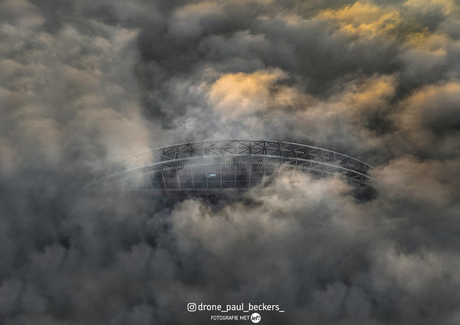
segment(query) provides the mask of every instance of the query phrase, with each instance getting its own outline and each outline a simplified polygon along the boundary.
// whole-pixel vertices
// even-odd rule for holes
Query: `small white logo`
[[[261,320],[261,315],[258,313],[253,313],[250,318],[253,323],[259,323]]]
[[[195,312],[197,310],[197,306],[196,303],[188,303],[187,306],[187,311],[190,312]]]

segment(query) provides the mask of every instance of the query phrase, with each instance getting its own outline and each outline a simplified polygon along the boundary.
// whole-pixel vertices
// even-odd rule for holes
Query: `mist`
[[[145,1],[74,1],[3,0],[0,4],[0,269],[0,324],[212,324],[211,312],[188,313],[186,304],[278,304],[285,313],[261,312],[263,324],[457,324],[460,320],[460,31],[460,9],[458,1],[317,1],[313,0]],[[156,200],[130,195],[89,195],[80,189],[93,178],[95,167],[153,148],[179,143],[226,139],[268,139],[309,144],[349,155],[375,166],[379,196],[366,202],[358,201],[347,184],[337,179],[316,180],[299,173],[295,181],[283,176],[273,184],[279,190],[248,191],[242,198],[218,202],[193,198],[175,202]]]

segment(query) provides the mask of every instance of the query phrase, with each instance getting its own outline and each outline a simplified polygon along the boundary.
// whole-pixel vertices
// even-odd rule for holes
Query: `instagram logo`
[[[190,312],[195,312],[197,309],[196,303],[188,303],[187,306],[187,311]]]

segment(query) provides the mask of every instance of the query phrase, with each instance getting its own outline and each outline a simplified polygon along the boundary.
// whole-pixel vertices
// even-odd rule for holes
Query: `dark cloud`
[[[218,304],[279,304],[286,313],[261,313],[265,324],[456,324],[460,321],[459,230],[460,199],[459,42],[460,10],[456,1],[268,1],[58,1],[6,0],[0,3],[0,290],[0,324],[208,324],[210,313],[187,313],[187,302]],[[379,197],[367,202],[356,201],[347,185],[337,180],[317,181],[303,175],[294,180],[280,177],[277,192],[249,192],[241,199],[162,201],[129,196],[88,195],[78,189],[92,179],[94,167],[110,160],[171,143],[228,138],[266,138],[308,143],[351,155],[378,166]]]

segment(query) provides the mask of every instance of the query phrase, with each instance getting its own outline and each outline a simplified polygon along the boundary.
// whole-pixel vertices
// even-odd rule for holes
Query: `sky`
[[[278,304],[285,314],[263,312],[261,324],[336,324],[340,325],[427,324],[447,325],[460,323],[460,4],[459,0],[330,0],[221,0],[197,1],[168,0],[0,0],[0,323],[7,325],[154,324],[212,324],[208,313],[187,313],[187,303],[225,304]],[[133,196],[89,196],[75,189],[90,180],[94,169],[104,163],[153,148],[182,142],[235,139],[269,139],[309,144],[350,155],[376,166],[373,176],[378,180],[378,197],[365,203],[355,200],[346,184],[336,179],[314,180],[300,174],[294,183],[283,176],[276,186],[296,189],[288,195],[278,192],[248,193],[241,199],[216,204],[194,198],[171,205]]]

